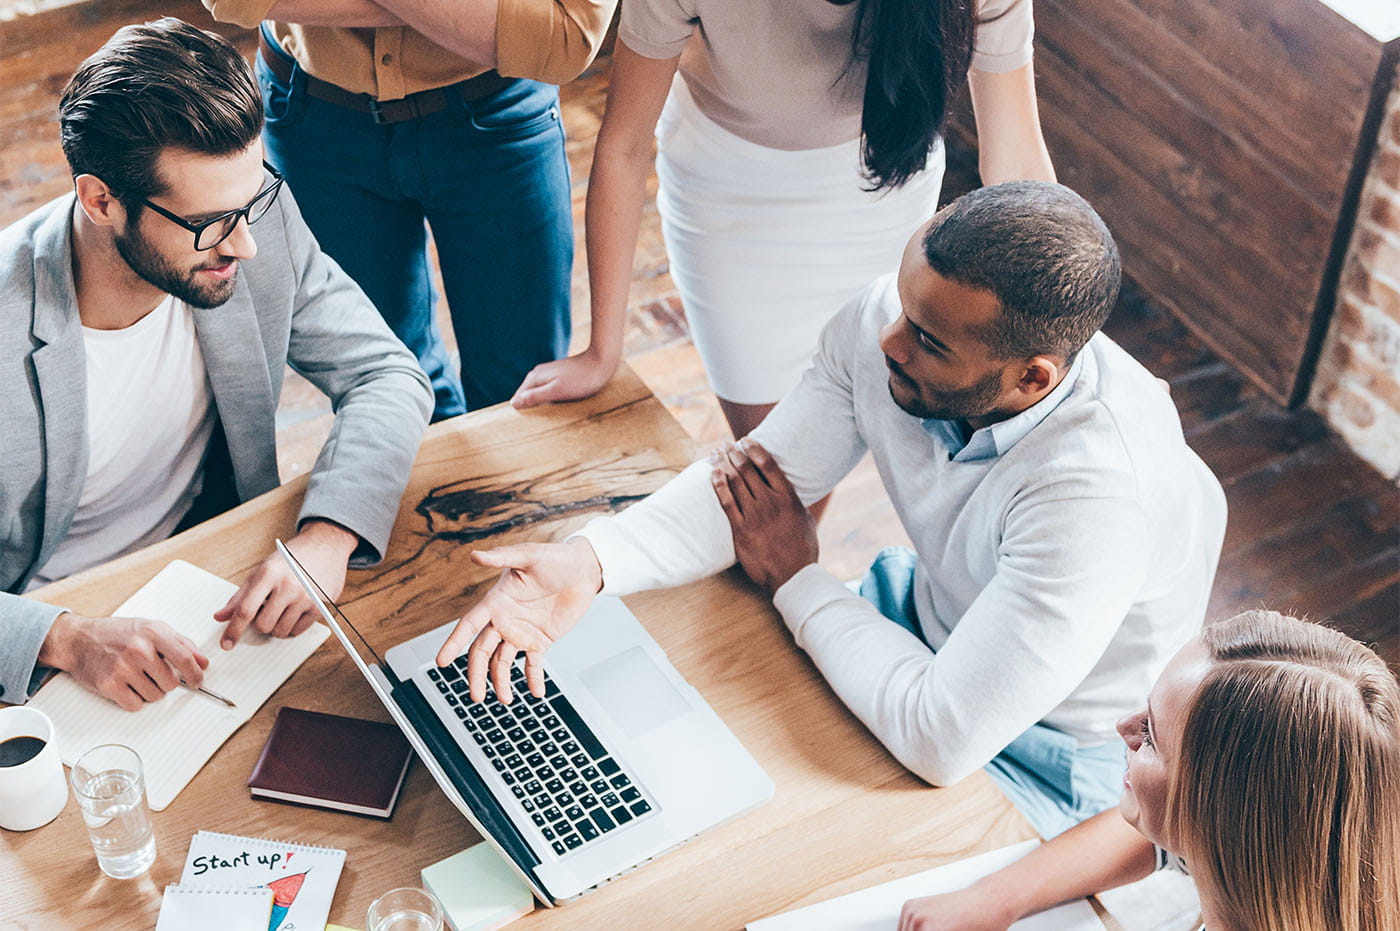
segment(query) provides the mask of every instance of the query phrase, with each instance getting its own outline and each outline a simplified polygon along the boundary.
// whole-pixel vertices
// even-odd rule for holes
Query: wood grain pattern
[[[747,921],[1034,835],[983,772],[947,789],[930,789],[901,768],[842,706],[792,641],[768,602],[732,573],[682,588],[630,597],[628,603],[689,682],[702,693],[776,782],[775,800],[564,908],[525,918],[521,928],[739,927]],[[501,406],[435,425],[423,444],[384,563],[352,574],[342,608],[376,652],[452,618],[470,603],[493,574],[472,564],[457,534],[489,533],[489,543],[559,539],[596,512],[657,487],[692,459],[692,442],[635,375],[626,369],[592,401],[522,413]],[[154,815],[160,856],[148,876],[124,883],[102,877],[93,861],[80,815],[72,803],[54,824],[27,834],[0,833],[0,912],[12,928],[150,929],[164,885],[177,880],[191,834],[206,829],[342,847],[350,852],[332,910],[331,921],[360,928],[371,898],[390,887],[417,883],[419,869],[476,841],[478,836],[438,791],[421,765],[414,765],[398,809],[390,822],[251,800],[244,785],[281,704],[383,720],[388,717],[333,639],[320,649],[222,749],[166,811]],[[299,479],[216,519],[139,553],[49,586],[34,596],[84,612],[109,612],[170,559],[180,557],[236,581],[269,552],[274,537],[290,533],[306,480]],[[472,510],[483,494],[490,498],[483,515]]]
[[[1160,261],[1149,294],[1129,285],[1106,330],[1155,373],[1169,380],[1190,441],[1225,484],[1232,523],[1248,528],[1228,541],[1208,614],[1214,620],[1260,604],[1304,611],[1373,644],[1400,670],[1400,539],[1394,487],[1351,455],[1314,413],[1286,411],[1239,377],[1164,309],[1204,313],[1210,305],[1182,290],[1200,270]],[[59,92],[78,61],[121,25],[170,13],[211,28],[196,0],[92,0],[0,26],[0,224],[8,224],[69,187],[53,114]],[[248,802],[244,785],[272,718],[261,714],[228,742],[197,782],[231,830],[348,846],[351,854],[334,915],[351,927],[361,927],[368,899],[393,883],[413,879],[417,847],[453,852],[476,837],[440,798],[422,767],[413,766],[405,799],[391,823],[368,826],[353,817]],[[33,836],[0,833],[0,928],[150,927],[161,885],[177,878],[187,838],[196,828],[218,826],[177,799],[158,829],[163,848],[153,878],[122,884],[97,876],[74,810]],[[629,362],[704,449],[728,434],[685,328],[649,198],[636,264],[626,349]],[[1134,0],[1143,16],[1178,21],[1181,35],[1159,53],[1150,33],[1135,39],[1134,52],[1158,62],[1180,60],[1183,70],[1203,57],[1224,76],[1209,96],[1242,112],[1277,93],[1296,97],[1300,82],[1270,71],[1213,32],[1210,17],[1235,17],[1241,30],[1309,44],[1308,25],[1248,17],[1232,4],[1201,4],[1193,0]],[[460,557],[462,548],[418,535],[391,549],[389,559],[400,561],[421,544],[428,548],[387,604],[372,573],[351,573],[356,621],[384,609],[387,633],[425,612],[460,611],[486,575]],[[821,529],[823,562],[844,578],[859,574],[881,545],[907,541],[868,460],[837,491]],[[384,720],[375,698],[328,645],[272,701]],[[781,835],[809,847],[822,872],[801,878],[766,899],[776,911],[855,886],[857,872],[890,879],[894,874],[840,860],[818,805],[802,814],[811,836],[794,827]],[[752,653],[743,642],[691,649],[666,640],[673,659],[728,719],[733,707],[725,663],[775,661],[774,674],[813,675],[801,657]],[[607,60],[601,59],[583,78],[562,90],[578,221],[607,83]],[[212,570],[238,579],[259,559],[278,529],[234,512],[213,533],[197,527],[184,541],[198,546]],[[331,419],[297,407],[297,393],[287,389],[279,416],[279,455],[285,477],[309,468]],[[647,920],[630,896],[606,907],[613,893],[649,881],[649,867],[561,913],[577,927],[626,928]],[[927,853],[920,870],[954,855],[955,838],[936,837],[937,802],[948,790],[927,794],[911,782],[915,807],[896,812],[925,833],[921,846],[891,852],[890,861]],[[894,772],[883,751],[846,717],[849,728],[783,735],[784,746],[805,761],[797,776],[816,768],[832,734],[856,734],[862,741],[859,757],[876,762],[867,779]],[[1305,176],[1334,137],[1330,100],[1312,106],[1297,125],[1288,176]],[[660,622],[697,622],[729,609],[724,597],[751,598],[745,585],[726,576],[711,601],[684,590],[658,608]],[[111,610],[146,578],[130,564],[88,593],[55,588],[55,597],[79,610]],[[493,455],[493,437],[478,434],[445,452],[441,440],[425,447],[419,462],[436,461],[443,486],[469,475],[500,474],[501,465],[451,471],[455,456]],[[1096,95],[1082,104],[1088,115],[1061,123],[1052,150],[1065,177],[1085,155],[1063,145],[1086,131],[1102,101]],[[977,184],[972,147],[950,146],[944,200]],[[751,859],[738,861],[760,881],[776,882],[775,847],[754,840]],[[1157,198],[1179,196],[1144,183],[1119,200],[1123,213],[1155,211]],[[575,277],[575,337],[587,338],[587,289],[581,261]],[[20,857],[20,845],[77,849],[73,863]],[[1303,499],[1336,486],[1338,506],[1293,508],[1289,482]],[[731,894],[744,898],[752,883],[737,869],[699,875],[724,879]],[[1235,121],[1231,133],[1273,133],[1280,116]],[[667,904],[663,882],[659,901],[667,918],[697,904],[688,891]],[[541,520],[512,537],[538,539],[566,528]],[[1038,29],[1045,36],[1057,27],[1045,0],[1037,0]],[[777,619],[767,613],[751,632],[781,639]],[[495,420],[516,430],[548,429],[549,420]],[[692,668],[713,662],[718,685],[701,685]],[[375,851],[406,861],[399,869],[369,863]],[[153,551],[153,566],[175,557],[183,544]],[[665,433],[653,446],[670,463],[673,434]],[[956,123],[953,142],[969,140],[970,116]],[[276,518],[286,533],[296,512],[290,501]],[[229,30],[239,48],[250,53],[252,33]],[[126,924],[101,922],[124,908],[133,909]],[[691,846],[704,860],[718,834]],[[1149,235],[1144,255],[1168,250]],[[1244,156],[1258,146],[1251,136],[1239,144]],[[565,524],[577,527],[590,515],[576,512]],[[1350,66],[1334,54],[1320,67]],[[1278,15],[1303,16],[1301,1]],[[1126,266],[1130,279],[1140,274],[1135,257]],[[539,461],[516,463],[539,476]],[[640,616],[645,598],[628,600]],[[1124,132],[1152,132],[1125,122]],[[1096,199],[1077,177],[1070,183]],[[312,405],[325,402],[308,387]],[[779,805],[791,792],[780,785]]]
[[[1243,0],[1227,4],[1172,0],[1036,0],[1036,70],[1043,126],[1060,178],[1095,203],[1119,241],[1128,273],[1223,357],[1279,402],[1288,402],[1311,359],[1314,310],[1328,280],[1334,238],[1347,208],[1351,177],[1374,84],[1383,78],[1384,45],[1313,0]],[[971,137],[970,115],[964,110],[953,129],[966,140]]]

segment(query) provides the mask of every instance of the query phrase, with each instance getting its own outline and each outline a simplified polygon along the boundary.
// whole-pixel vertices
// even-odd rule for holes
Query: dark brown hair
[[[247,63],[225,39],[170,16],[148,23],[123,27],[81,65],[66,86],[59,105],[61,144],[73,175],[92,174],[107,184],[130,213],[139,209],[141,200],[165,191],[155,166],[162,149],[178,148],[213,156],[228,156],[244,151],[258,137],[263,119],[262,99]]]
[[[1113,237],[1097,213],[1082,197],[1063,185],[1040,181],[1014,181],[974,190],[939,211],[923,239],[924,255],[931,269],[964,285],[990,291],[1000,302],[999,315],[977,335],[995,357],[1009,361],[1047,353],[1070,361],[1104,323],[1116,302],[1121,278],[1120,258]]]

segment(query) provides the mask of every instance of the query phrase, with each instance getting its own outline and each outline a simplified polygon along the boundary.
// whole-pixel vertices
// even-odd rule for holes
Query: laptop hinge
[[[549,906],[555,901],[536,875],[535,869],[541,862],[485,784],[413,682],[397,680],[390,671],[374,665],[373,671],[385,680],[393,699],[462,800],[478,822],[485,839],[492,843],[524,876],[537,899]]]

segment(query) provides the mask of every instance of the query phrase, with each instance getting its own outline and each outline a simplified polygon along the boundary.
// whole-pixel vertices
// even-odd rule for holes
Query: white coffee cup
[[[0,743],[14,738],[29,737],[44,741],[44,745],[37,755],[17,765],[0,766],[0,827],[14,831],[27,831],[43,826],[57,817],[65,807],[68,797],[68,787],[58,746],[55,741],[52,721],[38,709],[16,706],[0,708]]]

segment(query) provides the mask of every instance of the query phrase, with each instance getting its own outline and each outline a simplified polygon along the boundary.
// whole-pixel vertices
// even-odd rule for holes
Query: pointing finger
[[[463,653],[489,621],[489,611],[482,603],[478,603],[461,617],[435,657],[436,664],[441,667],[448,665]]]
[[[473,702],[482,702],[486,696],[486,688],[490,659],[496,647],[502,639],[492,626],[488,625],[479,632],[468,651],[468,677],[469,693]]]
[[[513,699],[510,677],[512,666],[518,650],[512,643],[503,639],[496,648],[493,655],[491,664],[492,670],[492,678],[498,699],[504,704],[509,705]]]

